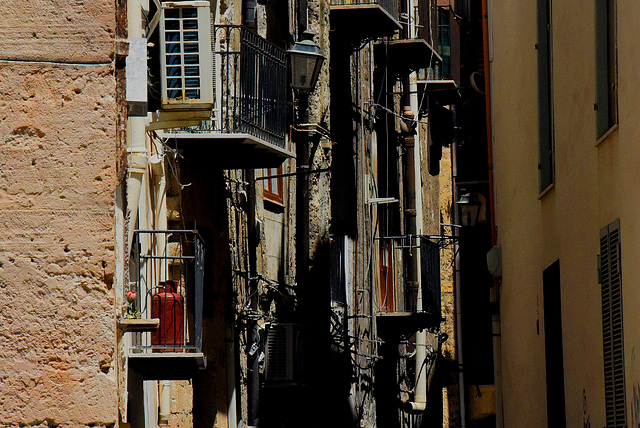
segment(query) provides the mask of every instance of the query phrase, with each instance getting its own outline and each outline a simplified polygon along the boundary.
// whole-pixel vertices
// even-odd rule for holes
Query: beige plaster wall
[[[0,25],[0,219],[0,292],[3,296],[0,320],[0,425],[37,425],[46,420],[48,424],[103,425],[116,423],[116,385],[114,356],[115,334],[113,281],[114,261],[113,214],[114,210],[116,130],[115,80],[110,62],[113,51],[114,5],[109,2],[62,1],[58,2],[33,1],[29,2],[3,2],[3,19]]]
[[[640,110],[636,95],[639,89],[638,70],[640,63],[640,55],[637,50],[638,32],[637,23],[640,18],[640,5],[635,2],[626,2],[618,1],[618,74],[619,128],[597,147],[597,159],[599,226],[603,227],[615,219],[620,218],[623,300],[625,363],[625,377],[627,404],[627,426],[637,426],[640,422],[640,365],[635,361],[640,349],[640,314],[637,309],[640,304],[640,273],[637,268],[640,264],[640,252],[637,247],[640,240],[640,217],[637,212],[640,207],[637,196],[640,173],[638,166],[640,162],[640,126],[639,122]]]
[[[632,414],[632,385],[637,377],[634,356],[638,318],[634,309],[637,305],[637,251],[634,247],[638,235],[637,204],[632,196],[638,183],[637,110],[632,94],[637,88],[636,72],[639,60],[632,35],[640,12],[639,6],[618,2],[620,127],[607,139],[596,147],[594,7],[577,1],[553,2],[553,89],[556,167],[555,186],[542,196],[538,193],[538,134],[536,1],[511,2],[496,0],[492,2],[492,75],[493,121],[498,238],[503,250],[503,276],[501,299],[505,426],[539,426],[546,423],[546,403],[542,271],[556,260],[560,259],[567,426],[578,426],[588,421],[593,426],[604,426],[604,396],[602,354],[601,298],[597,275],[597,262],[599,230],[618,217],[621,221],[627,371],[628,415]]]

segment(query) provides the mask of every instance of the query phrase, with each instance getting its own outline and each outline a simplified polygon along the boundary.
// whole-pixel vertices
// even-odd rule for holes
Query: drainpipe
[[[156,230],[167,230],[166,184],[164,153],[161,147],[159,153],[152,155],[149,159],[153,176],[154,207],[153,216]],[[171,397],[170,392],[171,382],[167,380],[158,381],[159,394],[158,413],[158,423],[161,425],[167,425],[171,416],[170,405],[170,401]],[[155,237],[155,254],[161,257],[166,256],[167,242],[167,235],[163,233],[158,233]],[[159,282],[167,281],[167,261],[161,258],[154,267],[156,274],[155,278]]]
[[[159,405],[159,418],[158,423],[161,425],[168,425],[171,414],[170,411],[170,391],[171,381],[164,380],[159,382],[159,394],[160,398]]]
[[[417,211],[416,202],[417,198],[416,181],[416,148],[414,135],[408,135],[403,139],[404,151],[404,156],[405,220],[405,232],[409,237],[410,266],[409,270],[410,280],[417,288],[416,312],[421,313],[423,309],[423,298],[419,268],[419,250],[414,247],[414,238],[417,234]],[[410,412],[422,412],[426,409],[427,393],[427,373],[424,369],[426,362],[426,331],[423,329],[416,332],[416,352],[415,356],[416,372],[414,395],[414,400],[405,404],[405,409]],[[412,120],[415,116],[409,107],[403,107],[403,117],[408,119],[405,123],[411,130]]]
[[[164,155],[161,148],[160,152],[151,156],[149,160],[153,176],[154,206],[154,213],[155,225],[154,229],[159,230],[167,230],[166,182]],[[160,233],[155,236],[156,241],[155,244],[156,249],[155,252],[158,256],[162,257],[166,256],[166,250],[167,234]],[[167,280],[167,261],[163,259],[159,259],[155,267],[156,271],[156,279],[160,282]]]
[[[134,230],[138,216],[138,206],[143,179],[147,171],[148,161],[145,134],[146,136],[146,120],[144,116],[130,116],[127,120],[127,207],[129,214],[129,219],[127,233],[128,238],[127,245],[127,255],[131,250]],[[142,15],[141,11],[142,5],[140,0],[127,0],[127,28],[129,41],[131,46],[137,46],[142,42],[146,47],[142,24]],[[140,65],[133,49],[127,60],[127,77],[132,76],[137,77]],[[127,100],[140,98],[139,88],[134,85],[127,85]],[[143,70],[146,74],[146,63]]]
[[[460,417],[460,427],[465,428],[466,424],[466,411],[464,371],[462,347],[461,296],[461,276],[460,263],[459,244],[458,240],[460,235],[457,227],[453,227],[453,233],[456,239],[454,241],[454,282],[455,298],[454,302],[455,312],[456,334],[456,352],[459,369],[458,379],[459,395]],[[457,187],[457,143],[455,140],[451,146],[452,182],[452,197],[453,205],[458,200],[459,194]],[[457,225],[461,224],[460,216],[458,209],[453,208],[453,223]],[[455,109],[454,111],[454,125],[455,123]]]
[[[148,169],[148,158],[145,139],[145,119],[140,117],[130,117],[128,120],[128,142],[126,151],[127,153],[127,208],[129,215],[127,234],[128,239],[127,248],[127,255],[131,250],[134,230],[138,219],[138,208],[142,186],[146,174]]]
[[[145,191],[145,197],[141,199],[141,193],[144,189],[148,189],[148,153],[146,143],[146,78],[146,40],[143,28],[141,0],[127,0],[127,28],[130,50],[127,60],[127,101],[131,110],[127,121],[127,207],[129,214],[127,229],[127,255],[131,252],[134,230],[139,216],[141,228],[147,228],[149,212],[145,209],[149,200]],[[143,381],[143,407],[144,423],[146,428],[153,428],[157,426],[157,387],[154,381]],[[136,111],[133,107],[141,103],[144,107],[142,112]],[[140,296],[146,295],[146,290],[138,290]]]
[[[427,360],[427,334],[426,330],[421,330],[416,333],[416,388],[414,396],[415,407],[415,411],[424,411],[426,407],[428,386],[427,381],[426,358]],[[420,144],[415,144],[413,152],[414,170],[414,182],[412,188],[414,191],[414,200],[416,212],[415,225],[415,235],[423,235],[423,220],[422,187],[421,148]],[[414,71],[410,76],[410,101],[411,109],[414,119],[418,114],[417,76]],[[417,267],[415,275],[418,285],[418,292],[417,311],[420,312],[424,310],[423,301],[423,294],[421,273],[421,269]],[[421,255],[420,248],[417,248],[416,265]],[[416,126],[417,135],[413,138],[420,140],[419,128]],[[409,12],[412,13],[414,9],[410,8]]]
[[[257,260],[258,242],[256,232],[256,195],[255,170],[248,168],[245,172],[246,181],[248,182],[247,192],[248,196],[248,207],[247,214],[249,255],[248,253],[249,271],[248,290],[250,310],[255,314],[258,310],[258,281]],[[253,344],[259,344],[258,325],[256,320],[250,319],[247,323],[247,331],[249,339],[246,345],[248,374],[247,375],[247,405],[248,409],[247,420],[249,427],[259,427],[260,378],[259,365],[259,358],[260,351]]]
[[[495,212],[493,163],[492,109],[490,64],[491,60],[489,41],[489,7],[488,0],[481,0],[482,14],[483,47],[485,86],[486,131],[489,192],[488,192],[492,247],[497,244]],[[496,428],[501,428],[504,426],[501,360],[501,325],[499,307],[499,302],[498,281],[494,280],[494,289],[496,290],[497,308],[496,313],[492,317],[493,343],[494,383],[496,424]]]

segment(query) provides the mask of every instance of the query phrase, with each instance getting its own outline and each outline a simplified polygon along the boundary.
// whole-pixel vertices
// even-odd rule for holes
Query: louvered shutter
[[[605,386],[606,422],[607,428],[626,426],[625,382],[624,365],[623,309],[622,294],[622,282],[620,256],[620,224],[617,220],[601,230],[600,239],[600,267],[602,302],[604,372]]]

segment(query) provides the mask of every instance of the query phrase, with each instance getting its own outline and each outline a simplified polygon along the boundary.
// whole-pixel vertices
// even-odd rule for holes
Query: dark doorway
[[[557,260],[543,272],[544,329],[545,339],[546,377],[547,397],[547,410],[548,428],[566,428],[566,422],[563,355],[563,343],[562,330],[561,307],[560,264]]]

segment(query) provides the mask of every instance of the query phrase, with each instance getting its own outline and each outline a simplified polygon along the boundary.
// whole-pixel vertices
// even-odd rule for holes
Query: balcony
[[[381,329],[398,332],[404,331],[409,332],[430,327],[439,326],[441,321],[440,251],[440,244],[424,236],[399,236],[393,237],[379,238],[380,261],[379,302],[377,306],[377,319]],[[418,285],[412,279],[415,275],[414,269],[420,269],[420,274],[422,281],[422,309],[418,311]]]
[[[448,7],[437,7],[437,25],[432,25],[432,31],[436,34],[437,40],[436,48],[440,56],[439,61],[432,65],[430,69],[421,70],[418,77],[418,91],[429,96],[431,101],[436,101],[441,105],[451,105],[456,103],[460,98],[458,89],[460,85],[460,73],[461,65],[460,52],[461,32],[460,25],[453,11]],[[419,10],[420,19],[424,19],[425,11]],[[419,31],[426,36],[424,28]],[[425,101],[422,106],[428,106]]]
[[[352,40],[362,40],[370,38],[385,37],[391,36],[397,31],[402,28],[398,21],[398,13],[399,9],[398,0],[331,0],[330,7],[330,16],[332,29],[341,31],[349,35]]]
[[[156,327],[149,331],[138,331],[134,327],[128,352],[129,367],[141,375],[145,380],[176,379],[190,379],[196,370],[206,368],[206,358],[202,352],[203,278],[204,244],[197,231],[189,230],[137,230],[134,237],[131,274],[137,293],[136,299],[132,304],[141,317],[138,324],[148,324],[155,322]]]
[[[286,130],[287,67],[286,52],[242,26],[220,25],[213,28],[214,107],[210,119],[201,121],[196,125],[165,131],[164,136],[184,143],[204,145],[214,144],[220,154],[217,158],[223,168],[250,168],[277,167],[286,159],[294,156],[287,146]],[[169,111],[169,117],[177,114]]]
[[[405,76],[411,72],[433,67],[438,63],[442,63],[442,58],[437,52],[425,39],[418,37],[414,38],[391,40],[375,44],[375,53],[377,58],[386,57],[386,62],[391,69],[399,76]]]

